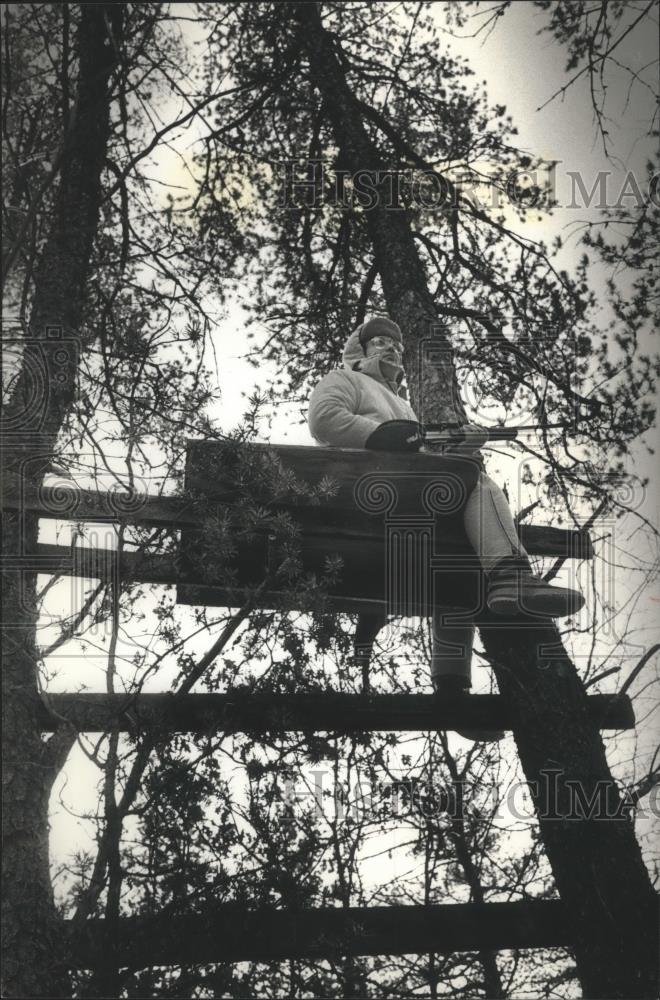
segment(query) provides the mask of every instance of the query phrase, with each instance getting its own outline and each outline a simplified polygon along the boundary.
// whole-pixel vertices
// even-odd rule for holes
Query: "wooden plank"
[[[48,694],[47,702],[55,716],[44,707],[42,718],[44,731],[52,731],[58,724],[58,718],[66,718],[80,731],[98,732],[161,728],[168,732],[246,731],[257,733],[280,731],[323,731],[327,732],[388,731],[412,732],[479,728],[511,730],[515,721],[501,695],[465,695],[439,700],[426,694],[387,694],[359,695],[332,691],[281,696],[238,688],[230,693],[203,693],[178,696],[168,693],[146,694]],[[630,698],[598,694],[589,696],[587,702],[591,719],[602,729],[630,729],[636,724]]]
[[[345,955],[361,956],[464,952],[486,950],[566,947],[571,945],[570,921],[562,903],[557,900],[403,906],[388,906],[286,910],[271,908],[250,910],[231,904],[208,907],[200,914],[122,917],[113,930],[103,918],[88,919],[79,930],[71,921],[63,922],[75,967],[92,969],[115,959],[124,968],[139,969],[154,965],[168,966],[247,961],[278,961],[288,959],[334,959]]]
[[[85,548],[38,542],[34,553],[7,560],[5,566],[7,570],[34,570],[38,572],[95,579],[111,579],[117,581],[163,584],[175,584],[180,577],[175,556],[164,554],[145,554],[127,551],[119,556],[116,550],[101,548]]]
[[[141,494],[134,497],[94,490],[43,486],[37,490],[33,487],[4,483],[2,497],[3,508],[10,510],[37,511],[43,518],[102,523],[117,523],[176,528],[195,528],[206,517],[215,512],[220,506],[217,502]],[[384,539],[383,519],[359,511],[335,510],[330,502],[319,507],[309,507],[272,503],[268,507],[275,512],[286,511],[294,515],[304,534],[326,537],[338,540]],[[566,558],[593,558],[593,549],[588,533],[543,525],[522,524],[518,532],[529,554]]]
[[[3,482],[2,501],[3,508],[15,510],[36,511],[44,518],[54,519],[169,527],[194,526],[199,524],[200,518],[199,505],[188,499],[177,497],[157,496],[140,493],[133,496],[117,493],[59,485],[51,486],[44,485],[38,488],[13,481]]]
[[[94,579],[113,580],[116,584],[136,582],[165,585],[177,584],[177,600],[181,604],[228,607],[241,607],[252,588],[258,586],[264,578],[268,561],[266,540],[249,545],[238,545],[237,579],[231,588],[200,582],[204,575],[202,566],[169,554],[148,554],[126,551],[120,555],[111,549],[71,547],[47,543],[38,543],[35,553],[7,559],[4,568]],[[328,606],[338,612],[383,611],[396,617],[430,616],[435,605],[470,617],[476,624],[492,622],[492,617],[485,608],[485,586],[478,560],[469,554],[441,557],[426,584],[388,593],[387,581],[388,575],[384,546],[371,542],[366,550],[349,545],[340,554],[345,555],[344,569],[339,580],[328,588]],[[258,608],[274,610],[310,610],[314,603],[307,588],[299,589],[292,598],[282,589],[271,588],[260,596]],[[326,539],[306,541],[303,547],[303,564],[305,571],[320,574],[325,556],[336,552],[338,548]]]
[[[429,615],[435,605],[458,608],[483,616],[485,587],[480,565],[465,534],[462,507],[480,472],[475,462],[441,456],[370,452],[365,450],[253,445],[241,448],[216,442],[189,442],[186,469],[186,488],[213,498],[235,499],[244,494],[248,476],[257,500],[268,498],[268,486],[260,497],[260,469],[266,485],[278,464],[313,486],[330,474],[339,488],[328,505],[290,506],[290,513],[302,524],[301,559],[304,572],[321,576],[327,560],[338,554],[342,559],[341,579],[327,588],[332,609],[345,612],[371,610],[384,605],[389,613],[400,616]],[[232,566],[235,572],[234,589],[230,592],[204,570],[209,553],[198,532],[188,529],[181,534],[181,563],[187,577],[196,577],[195,585],[181,583],[177,591],[177,603],[205,606],[224,606],[240,603],[241,588],[258,586],[270,564],[266,539],[258,537],[249,544],[239,542]],[[565,558],[591,551],[588,535],[552,528],[526,529],[520,532],[531,555],[539,551]],[[281,607],[283,587],[273,586],[263,597],[261,607]]]
[[[384,537],[384,512],[393,517],[433,513],[441,536],[453,538],[457,549],[471,550],[461,524],[464,501],[474,487],[479,471],[478,464],[467,458],[451,458],[436,454],[406,454],[349,449],[252,444],[242,446],[242,452],[267,468],[276,458],[299,479],[315,486],[324,478],[330,477],[338,487],[336,495],[318,507],[292,498],[275,501],[266,490],[253,494],[260,500],[273,503],[274,508],[294,513],[304,531],[315,534],[331,531],[335,536]],[[213,441],[189,441],[185,475],[186,487],[209,498],[231,503],[241,496],[240,477],[237,472],[238,451],[234,445]],[[593,558],[593,550],[588,532],[549,526],[524,524],[519,527],[520,536],[530,554],[572,558]],[[389,504],[389,511],[378,509]]]
[[[198,565],[180,562],[174,555],[123,552],[121,556],[111,549],[91,549],[39,543],[34,554],[7,561],[6,570],[19,569],[93,579],[110,579],[119,584],[133,582],[178,585],[177,598],[180,603],[238,608],[245,600],[249,587],[255,587],[263,580],[267,563],[265,539],[262,545],[239,546],[238,579],[233,589],[198,583],[203,573]],[[445,572],[437,572],[435,590],[410,598],[405,596],[387,604],[383,547],[371,542],[374,551],[369,556],[350,545],[346,551],[346,564],[341,580],[329,588],[331,606],[335,611],[348,612],[385,608],[388,613],[400,615],[430,615],[433,601],[439,601],[442,605],[479,615],[483,606],[480,587],[481,576],[479,568],[474,561],[466,565],[465,557],[445,563]],[[264,594],[259,603],[260,608],[306,610],[311,607],[305,591],[297,596],[293,607],[283,590],[272,589]],[[336,552],[336,547],[326,540],[319,540],[318,545],[311,543],[305,557],[306,569],[311,572],[321,572],[325,554]]]
[[[254,499],[267,500],[274,467],[280,466],[313,486],[330,474],[338,489],[328,505],[290,505],[290,512],[302,526],[301,557],[304,571],[320,576],[328,559],[338,554],[343,562],[340,581],[328,588],[332,609],[347,612],[373,609],[382,601],[390,614],[405,616],[430,614],[434,605],[460,608],[483,615],[485,586],[481,568],[466,535],[463,522],[463,507],[480,471],[473,461],[435,455],[370,452],[366,450],[254,445],[241,448],[220,442],[188,442],[185,488],[201,492],[211,499],[235,500],[245,493],[248,479]],[[196,577],[196,584],[178,586],[177,603],[204,606],[225,606],[241,602],[239,598],[205,573],[206,550],[198,532],[186,528],[181,535],[181,561],[187,576]],[[593,554],[587,533],[524,525],[520,533],[528,552],[567,558]],[[239,543],[233,566],[237,588],[256,586],[264,578],[268,562],[266,539],[257,537],[250,545]],[[283,588],[275,586],[263,596],[263,607],[280,607]]]
[[[174,526],[182,529],[178,556],[125,553],[119,558],[111,551],[39,545],[36,562],[22,560],[22,567],[86,577],[178,585],[177,600],[181,604],[232,607],[243,604],[250,589],[260,586],[273,562],[266,534],[257,534],[251,542],[239,541],[232,566],[210,568],[211,553],[202,543],[199,529],[206,503],[233,496],[245,491],[246,461],[252,477],[255,466],[263,474],[252,494],[258,501],[260,480],[267,495],[273,481],[266,473],[279,464],[311,484],[317,483],[331,471],[339,487],[330,505],[300,504],[297,495],[270,498],[278,509],[288,508],[301,524],[301,559],[304,572],[319,578],[329,560],[339,556],[342,562],[340,579],[328,588],[330,607],[342,613],[383,609],[395,616],[430,615],[434,606],[460,609],[483,616],[485,587],[481,569],[465,535],[461,507],[479,472],[473,461],[433,455],[411,455],[354,450],[258,445],[236,447],[235,443],[191,442],[189,450],[185,483],[192,492],[204,489],[208,499],[140,498],[130,502],[88,490],[78,496],[57,490],[17,491],[12,502],[38,505],[49,516],[68,516]],[[550,527],[525,526],[520,532],[528,551],[565,557],[588,554],[589,536]],[[260,608],[308,610],[305,591],[292,602],[284,595],[285,583],[275,583],[260,598]]]
[[[337,488],[330,505],[337,511],[344,510],[354,514],[357,509],[374,515],[382,505],[393,504],[392,513],[419,509],[420,482],[441,489],[440,499],[446,508],[451,507],[451,493],[459,505],[474,487],[479,473],[478,464],[468,458],[447,458],[436,454],[384,452],[366,450],[258,444],[236,446],[235,442],[189,441],[185,474],[186,489],[198,491],[211,498],[227,500],[238,499],[242,494],[242,478],[241,463],[248,462],[251,470],[263,470],[263,491],[259,490],[259,473],[250,472],[250,486],[254,495],[273,500],[268,485],[272,469],[277,462],[301,481],[316,487],[323,479],[333,479]],[[295,506],[295,497],[289,497],[288,503]]]
[[[235,445],[221,442],[195,441],[188,443],[185,489],[216,499],[236,500],[247,492],[257,502],[273,501],[285,508],[302,523],[301,560],[304,571],[318,577],[324,572],[327,558],[342,557],[341,579],[328,589],[334,610],[346,611],[365,606],[365,602],[386,602],[393,612],[400,607],[402,614],[430,613],[433,601],[427,563],[419,564],[417,575],[423,578],[423,600],[394,603],[391,592],[392,568],[388,560],[386,517],[402,526],[434,533],[434,543],[448,554],[473,555],[463,527],[462,509],[480,471],[472,460],[441,459],[437,456],[298,446]],[[237,601],[219,581],[203,573],[207,552],[198,532],[187,529],[181,535],[181,561],[187,575],[195,577],[200,588],[178,587],[177,603],[215,605]],[[264,579],[269,561],[266,539],[257,537],[250,545],[239,542],[232,566],[236,573],[235,588],[250,587]],[[330,502],[315,505],[299,497],[289,478],[278,497],[273,494],[285,473],[313,487],[330,477],[337,488]],[[449,591],[455,605],[472,608],[476,606],[475,589],[479,589],[480,569],[457,578]],[[263,598],[263,607],[280,606],[284,586],[274,586]],[[435,596],[447,597],[438,585]],[[400,572],[401,586],[407,586]]]

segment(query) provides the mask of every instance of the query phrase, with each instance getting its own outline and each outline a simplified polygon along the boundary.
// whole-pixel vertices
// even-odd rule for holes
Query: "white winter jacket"
[[[407,400],[405,390],[395,381],[389,381],[384,378],[375,359],[366,359],[359,337],[360,326],[348,338],[343,354],[344,368],[335,370],[323,377],[311,394],[308,415],[308,423],[311,434],[319,444],[332,447],[362,449],[373,431],[383,422],[396,419],[417,420],[417,416]],[[355,370],[358,361],[367,371]]]

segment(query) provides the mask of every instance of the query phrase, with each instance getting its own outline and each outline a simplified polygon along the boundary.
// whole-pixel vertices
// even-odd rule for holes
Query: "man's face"
[[[397,370],[401,368],[402,356],[402,348],[398,340],[385,335],[381,335],[368,340],[365,346],[365,353],[367,358],[378,357],[384,365],[392,369]]]

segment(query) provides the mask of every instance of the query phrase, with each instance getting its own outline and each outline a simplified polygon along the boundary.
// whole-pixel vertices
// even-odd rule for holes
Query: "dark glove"
[[[423,442],[420,425],[416,421],[406,420],[391,420],[382,424],[370,435],[365,444],[365,448],[375,450],[413,452],[418,451]]]

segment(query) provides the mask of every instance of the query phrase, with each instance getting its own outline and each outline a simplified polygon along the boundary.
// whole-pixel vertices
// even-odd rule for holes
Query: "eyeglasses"
[[[378,336],[369,339],[368,343],[372,344],[377,347],[387,347],[393,350],[398,354],[402,354],[403,352],[402,346],[397,341],[390,337],[386,336]]]

